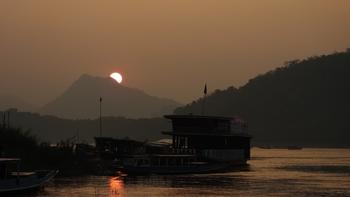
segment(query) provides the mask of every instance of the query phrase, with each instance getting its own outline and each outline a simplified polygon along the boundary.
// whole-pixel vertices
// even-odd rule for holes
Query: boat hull
[[[43,175],[44,176],[36,177],[32,176],[28,177],[12,178],[13,179],[4,180],[0,180],[0,194],[15,194],[20,193],[35,192],[45,184],[51,180],[58,172],[59,171],[48,171],[48,172]]]
[[[125,166],[124,165],[121,171],[127,174],[198,174],[211,173],[222,172],[231,171],[233,168],[241,166],[247,166],[246,162],[237,162],[233,163],[217,163],[200,165],[186,166]]]

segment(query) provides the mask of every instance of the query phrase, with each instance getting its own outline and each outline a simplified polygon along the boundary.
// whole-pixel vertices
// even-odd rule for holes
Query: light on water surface
[[[111,179],[110,177],[109,184],[110,192],[110,196],[123,196],[124,183],[123,182],[119,177],[112,177]]]

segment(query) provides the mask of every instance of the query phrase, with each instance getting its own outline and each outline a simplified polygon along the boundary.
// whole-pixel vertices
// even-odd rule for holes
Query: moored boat
[[[0,194],[4,194],[21,193],[25,192],[34,191],[44,186],[48,182],[53,179],[58,172],[58,170],[45,170],[29,172],[21,172],[19,167],[20,165],[20,159],[16,158],[0,158]]]
[[[224,171],[232,169],[232,167],[245,165],[250,158],[250,142],[251,136],[246,133],[246,123],[240,119],[236,118],[192,115],[169,115],[164,117],[172,120],[172,131],[163,132],[163,134],[172,136],[172,145],[166,149],[160,150],[160,153],[155,152],[140,154],[129,155],[128,157],[122,158],[122,171],[131,174],[172,174],[195,173],[206,173]]]

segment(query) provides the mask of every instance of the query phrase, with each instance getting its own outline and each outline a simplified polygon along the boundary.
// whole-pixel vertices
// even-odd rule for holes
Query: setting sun
[[[110,75],[111,79],[112,78],[119,83],[121,83],[123,79],[121,74],[116,72],[115,72],[111,74]]]

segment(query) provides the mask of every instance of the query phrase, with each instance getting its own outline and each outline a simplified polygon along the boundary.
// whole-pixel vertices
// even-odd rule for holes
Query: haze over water
[[[310,149],[296,150],[274,149],[264,149],[252,148],[252,160],[249,161],[249,167],[235,172],[211,174],[185,175],[174,175],[128,176],[117,176],[113,177],[103,176],[72,177],[58,178],[37,196],[68,196],[72,197],[87,196],[109,196],[113,197],[122,196],[184,196],[188,197],[203,196],[309,196],[350,196],[350,149]]]

